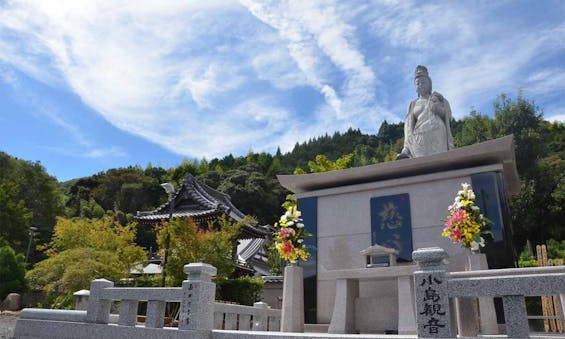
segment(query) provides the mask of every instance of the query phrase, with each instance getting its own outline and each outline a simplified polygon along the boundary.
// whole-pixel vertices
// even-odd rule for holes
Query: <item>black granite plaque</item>
[[[398,261],[411,261],[413,248],[412,243],[412,236],[409,193],[371,198],[370,202],[371,214],[371,245],[377,244],[383,246],[399,250]],[[373,258],[373,262],[386,262],[389,258]]]

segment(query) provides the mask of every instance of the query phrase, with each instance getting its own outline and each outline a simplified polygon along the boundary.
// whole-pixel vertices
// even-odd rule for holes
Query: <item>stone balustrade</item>
[[[508,339],[509,338],[530,338],[526,312],[525,296],[559,295],[564,301],[565,291],[565,267],[543,267],[512,269],[502,269],[447,273],[443,262],[448,256],[443,249],[436,247],[419,249],[413,253],[413,259],[418,262],[419,268],[414,274],[414,282],[417,310],[418,338],[455,338],[451,315],[450,298],[502,297]]]
[[[184,269],[188,276],[180,288],[116,288],[111,280],[99,279],[92,281],[85,310],[67,310],[23,309],[15,330],[15,338],[72,337],[90,338],[143,337],[178,338],[185,336],[179,332],[192,332],[189,337],[200,338],[210,338],[212,329],[267,331],[277,331],[280,327],[281,311],[270,309],[266,303],[256,303],[254,307],[219,303],[214,302],[215,285],[210,278],[216,274],[216,268],[207,264],[197,263],[186,265]],[[180,302],[178,328],[164,327],[166,302]],[[148,302],[145,323],[141,324],[137,322],[138,303],[144,301]],[[111,314],[112,303],[119,301],[118,315]]]
[[[214,302],[215,287],[210,278],[217,272],[213,266],[199,263],[184,266],[188,276],[181,288],[114,288],[112,282],[102,279],[92,281],[87,310],[62,310],[24,309],[15,329],[15,338],[150,338],[251,338],[320,338],[333,336],[326,334],[271,333],[280,329],[281,310],[272,310],[264,303],[256,303],[253,307]],[[447,273],[443,264],[446,254],[441,248],[425,248],[413,252],[413,258],[418,264],[414,277],[414,293],[417,322],[417,337],[422,338],[456,338],[450,298],[502,297],[506,320],[508,338],[529,338],[525,308],[524,296],[531,296],[559,294],[563,301],[565,294],[565,269],[556,267],[494,270]],[[164,327],[165,303],[181,302],[178,328]],[[144,325],[137,323],[137,310],[139,301],[148,301],[147,317]],[[357,272],[355,279],[364,278],[374,279],[379,270],[370,273]],[[119,315],[111,315],[110,310],[114,301],[119,301]],[[350,272],[335,272],[345,280],[350,279]],[[387,338],[383,335],[364,335],[363,338]],[[394,338],[414,338],[414,335],[398,335]],[[403,269],[400,265],[394,269]]]
[[[260,302],[256,302],[253,307],[232,304],[220,303],[215,303],[214,308],[214,329],[227,330],[252,331],[279,331],[281,319],[281,309],[271,309],[266,303]]]

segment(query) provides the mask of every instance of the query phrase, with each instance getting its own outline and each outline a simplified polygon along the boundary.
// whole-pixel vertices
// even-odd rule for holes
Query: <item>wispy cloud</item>
[[[286,42],[289,53],[310,84],[323,95],[328,105],[333,108],[336,117],[341,119],[359,114],[359,110],[365,108],[372,101],[375,77],[372,70],[365,62],[363,54],[359,51],[356,45],[354,28],[343,20],[339,15],[334,4],[327,2],[319,2],[309,1],[305,2],[287,1],[276,3],[260,1],[242,0],[241,3],[248,8],[250,12],[263,22],[276,29],[281,38]],[[344,77],[343,81],[336,83],[331,74],[337,71]]]
[[[54,124],[66,132],[70,137],[72,141],[72,144],[65,147],[50,146],[51,150],[58,150],[59,153],[75,157],[100,158],[108,158],[123,157],[128,154],[119,146],[102,147],[94,142],[76,125],[68,121],[52,107],[45,107],[39,106],[37,112],[48,119],[50,123]],[[43,147],[49,147],[49,146],[42,146]]]
[[[406,107],[415,94],[412,84],[412,72],[417,63],[428,66],[436,89],[448,97],[456,117],[466,115],[471,106],[482,107],[499,93],[524,88],[541,97],[559,101],[552,93],[563,91],[563,63],[542,60],[561,60],[565,52],[565,18],[534,25],[517,25],[496,13],[506,13],[513,3],[481,1],[472,4],[455,2],[423,3],[416,1],[258,1],[254,0],[189,2],[144,0],[133,3],[123,0],[95,2],[85,0],[51,2],[30,0],[25,2],[9,2],[0,7],[0,65],[14,68],[41,82],[73,92],[114,126],[152,141],[174,152],[195,157],[221,156],[231,152],[244,153],[249,149],[273,151],[278,145],[287,151],[297,142],[328,132],[354,127],[374,134],[382,120],[397,121],[403,118]],[[91,156],[121,156],[122,150],[110,147],[101,151],[81,139],[83,126],[71,125],[55,116],[51,120],[73,135],[79,144],[92,148]]]

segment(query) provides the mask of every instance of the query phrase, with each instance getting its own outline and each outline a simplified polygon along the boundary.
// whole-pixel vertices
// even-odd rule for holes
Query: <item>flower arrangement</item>
[[[479,208],[475,203],[475,195],[470,185],[463,182],[462,187],[463,189],[458,192],[452,205],[448,207],[448,216],[444,223],[444,228],[441,234],[442,236],[450,239],[455,243],[459,243],[464,247],[476,251],[485,245],[485,241],[484,236],[493,234],[486,229],[490,221],[481,214]]]
[[[299,259],[306,261],[310,255],[306,249],[306,246],[304,242],[305,238],[311,236],[311,234],[305,231],[303,221],[301,218],[301,213],[297,208],[297,202],[291,195],[287,195],[286,200],[282,205],[286,210],[278,222],[274,224],[275,229],[274,234],[275,246],[281,258],[286,261],[292,263],[296,263]]]

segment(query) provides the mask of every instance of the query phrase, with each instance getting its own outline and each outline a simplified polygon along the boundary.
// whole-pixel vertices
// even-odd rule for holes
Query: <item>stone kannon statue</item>
[[[454,148],[453,139],[450,128],[451,110],[448,101],[440,94],[436,92],[432,92],[432,83],[426,67],[420,65],[416,67],[414,81],[418,97],[410,103],[405,121],[404,130],[404,146],[402,152],[398,154],[396,160],[400,159],[420,157],[447,151]]]

